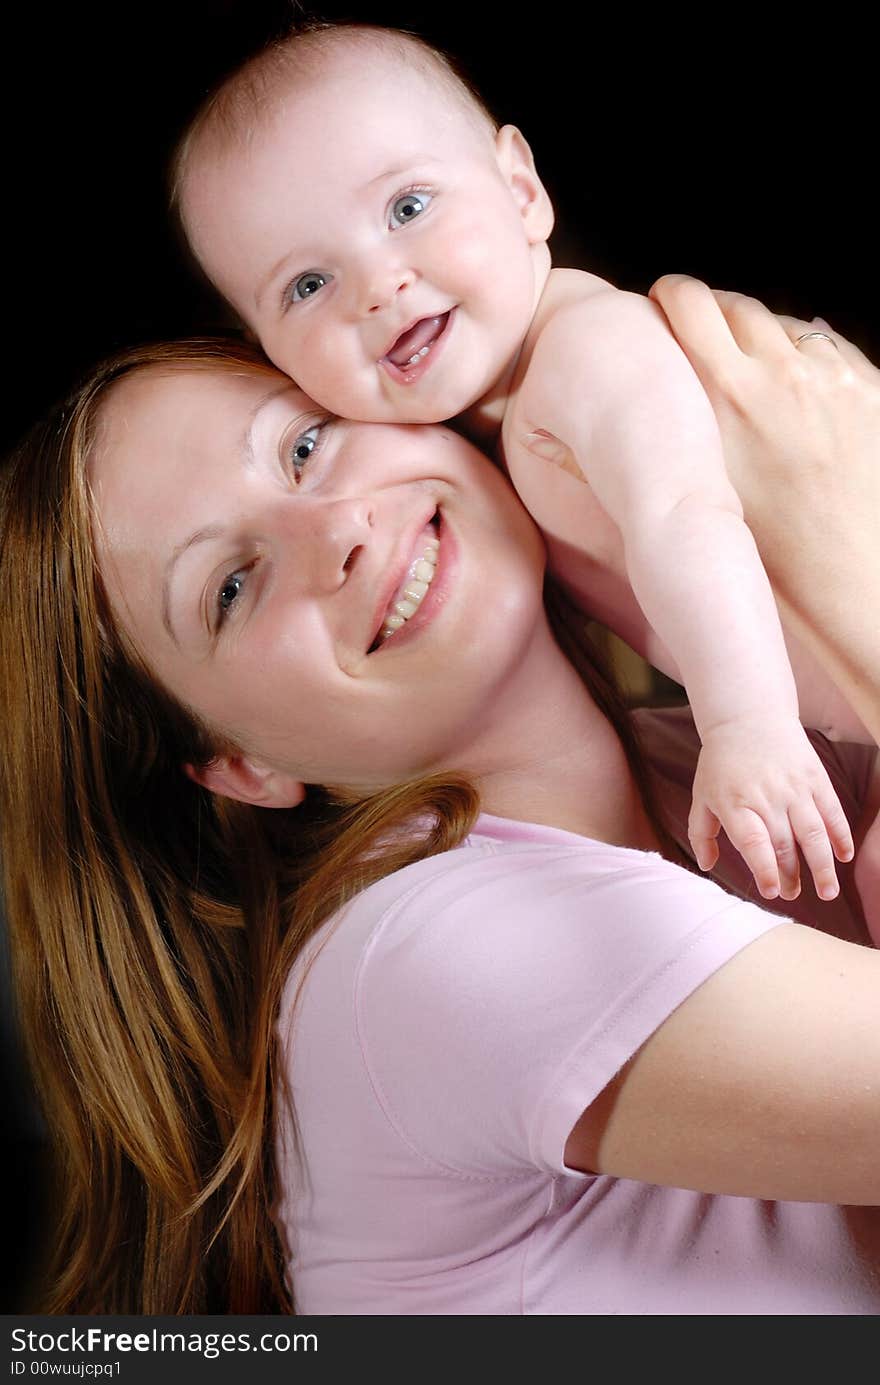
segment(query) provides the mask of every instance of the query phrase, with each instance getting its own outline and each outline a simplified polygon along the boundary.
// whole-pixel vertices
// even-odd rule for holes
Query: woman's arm
[[[748,1196],[861,1204],[880,1204],[880,1074],[879,953],[792,923],[758,938],[707,980],[667,1019],[580,1119],[567,1141],[566,1160],[573,1166],[653,1182]],[[794,341],[812,325],[777,319],[757,302],[730,293],[714,294],[698,281],[670,276],[652,290],[704,384],[722,428],[727,464],[776,590],[790,618],[877,738],[880,732],[880,375],[856,348],[841,338]]]
[[[700,281],[668,275],[650,290],[702,381],[721,427],[727,465],[786,620],[827,670],[877,741],[880,736],[880,373],[854,345],[827,328],[832,343],[818,336],[794,345],[803,332],[826,331],[825,325],[777,318],[755,300],[737,294],[712,291]]]
[[[796,924],[782,926],[757,939],[710,977],[666,1020],[623,1071],[582,1116],[569,1137],[564,1158],[569,1166],[647,1182],[750,1197],[880,1205],[880,1026],[876,1023],[880,992],[880,954]]]

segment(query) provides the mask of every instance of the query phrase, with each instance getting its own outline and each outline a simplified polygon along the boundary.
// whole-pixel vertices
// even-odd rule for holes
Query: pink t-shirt
[[[281,1119],[277,1146],[283,1196],[279,1208],[297,1310],[305,1314],[872,1314],[880,1311],[880,1219],[875,1211],[707,1195],[574,1172],[562,1162],[566,1138],[582,1111],[675,1008],[720,966],[781,920],[655,855],[612,847],[560,830],[482,816],[463,845],[377,882],[324,927],[297,1007],[292,1006],[302,967],[291,975],[278,1021],[297,1120]],[[660,721],[654,757],[669,797],[687,810],[687,771],[694,735],[676,715]],[[829,748],[850,812],[870,767],[871,754]],[[838,907],[844,937],[859,931],[854,913]]]

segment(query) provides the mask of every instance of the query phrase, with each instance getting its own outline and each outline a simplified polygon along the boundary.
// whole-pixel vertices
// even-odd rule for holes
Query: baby
[[[826,732],[859,734],[853,715],[814,669],[795,680],[771,589],[724,464],[719,431],[709,400],[654,304],[585,272],[552,268],[548,244],[554,214],[524,137],[512,125],[500,128],[440,54],[408,34],[343,25],[305,31],[266,51],[234,75],[198,116],[178,152],[176,195],[186,233],[199,262],[276,363],[326,410],[356,420],[424,423],[454,419],[474,441],[497,449],[514,484],[546,537],[551,569],[590,613],[686,687],[702,744],[689,827],[694,854],[704,870],[716,862],[719,824],[743,854],[764,897],[797,894],[796,842],[810,867],[819,896],[830,900],[838,891],[834,862],[853,856],[852,836],[833,788],[803,729],[798,713]],[[572,463],[568,470],[545,460],[562,442]],[[382,634],[390,639],[408,616],[393,612]]]

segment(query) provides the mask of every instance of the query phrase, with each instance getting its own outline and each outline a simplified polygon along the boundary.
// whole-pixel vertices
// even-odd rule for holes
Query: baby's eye
[[[294,302],[303,301],[313,297],[324,287],[333,280],[333,275],[326,272],[313,270],[299,276],[291,285],[288,290],[288,297]]]
[[[289,463],[297,483],[301,480],[302,473],[307,463],[320,444],[321,435],[326,423],[316,423],[293,438],[288,451]]]
[[[393,228],[402,226],[414,220],[426,210],[432,199],[432,195],[425,191],[405,193],[399,196],[393,201],[389,210],[389,225]]]

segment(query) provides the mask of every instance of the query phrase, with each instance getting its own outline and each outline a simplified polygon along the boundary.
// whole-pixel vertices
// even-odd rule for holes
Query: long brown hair
[[[281,1079],[274,1062],[273,1027],[283,982],[308,937],[347,899],[377,878],[461,841],[479,811],[476,790],[458,776],[440,776],[392,789],[352,805],[315,789],[296,810],[261,810],[213,797],[181,774],[183,762],[206,764],[217,751],[207,728],[166,694],[113,627],[94,560],[86,466],[106,392],[126,374],[149,367],[250,371],[270,369],[254,348],[232,340],[198,339],[133,351],[108,363],[14,456],[3,478],[0,553],[10,596],[0,607],[3,724],[0,768],[2,854],[20,1021],[46,1115],[54,1162],[52,1249],[39,1310],[52,1313],[290,1312],[292,1305],[271,1210],[275,1198],[272,1162],[273,1098]],[[574,609],[557,599],[552,606],[557,636],[622,739],[643,789],[636,745],[612,680],[588,657]],[[417,817],[420,832],[396,830]]]

